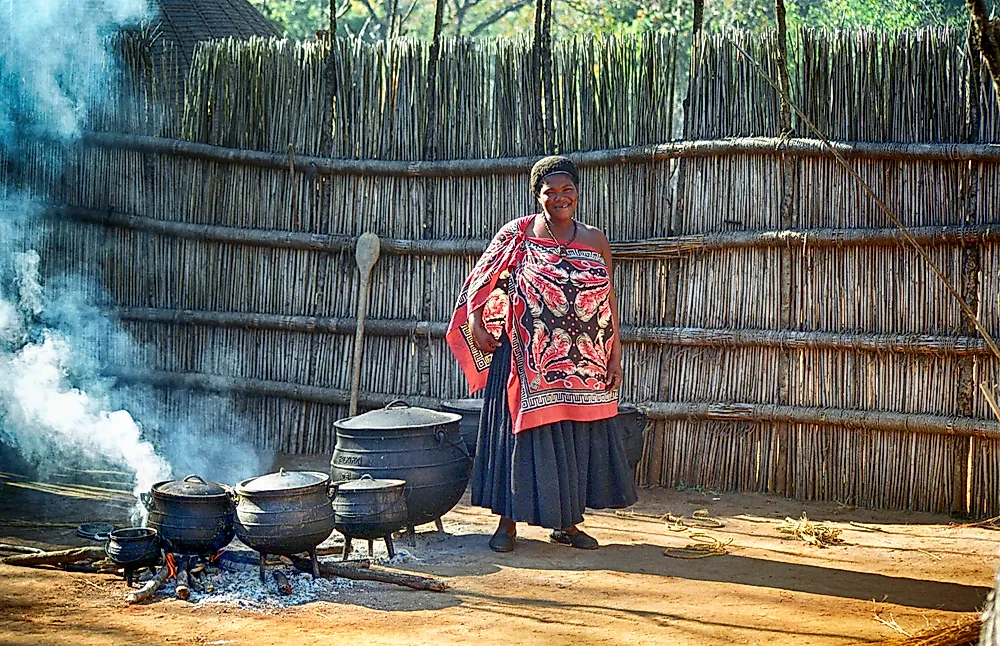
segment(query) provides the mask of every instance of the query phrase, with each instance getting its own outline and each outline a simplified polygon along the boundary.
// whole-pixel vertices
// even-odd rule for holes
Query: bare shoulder
[[[599,229],[581,222],[578,237],[579,241],[592,247],[600,252],[604,255],[606,252],[610,256],[610,245],[604,233]]]

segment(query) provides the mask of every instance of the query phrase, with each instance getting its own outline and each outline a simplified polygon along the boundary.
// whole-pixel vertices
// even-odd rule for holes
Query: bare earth
[[[539,644],[849,644],[886,638],[897,634],[875,616],[911,632],[954,620],[982,605],[997,567],[997,531],[984,528],[951,528],[947,516],[848,509],[836,504],[803,503],[759,495],[718,494],[704,491],[644,490],[632,511],[644,517],[624,517],[613,512],[593,512],[584,527],[603,544],[599,551],[586,552],[548,543],[546,530],[521,525],[517,550],[511,554],[493,554],[485,545],[496,521],[487,511],[462,504],[445,517],[446,537],[422,527],[412,558],[394,568],[446,578],[451,588],[447,593],[422,592],[365,582],[343,592],[339,602],[315,602],[278,610],[247,610],[226,606],[200,606],[165,598],[134,608],[124,604],[125,584],[112,576],[0,566],[0,645],[197,644],[330,644],[333,637],[368,644],[456,644],[505,642]],[[0,541],[43,547],[90,544],[68,528],[10,526],[9,521],[79,522],[121,515],[104,502],[0,484]],[[822,549],[779,533],[776,528],[785,516],[797,517],[802,513],[841,531],[846,544]],[[691,560],[666,557],[663,548],[690,545],[693,531],[732,541],[727,555]],[[652,515],[690,515],[702,508],[726,524],[720,529],[674,531]]]

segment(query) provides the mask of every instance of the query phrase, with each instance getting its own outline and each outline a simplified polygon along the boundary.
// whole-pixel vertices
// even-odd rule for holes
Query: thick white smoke
[[[92,381],[89,389],[71,380],[71,366],[89,358],[79,357],[73,342],[67,335],[38,324],[44,311],[43,294],[38,273],[40,258],[34,250],[12,254],[14,272],[12,293],[0,295],[0,340],[4,341],[0,355],[0,405],[3,437],[19,450],[24,458],[35,464],[52,467],[93,462],[105,462],[125,466],[136,474],[135,493],[147,491],[152,484],[170,476],[170,466],[142,436],[141,430],[129,413],[123,410],[113,411],[99,381]]]
[[[12,446],[43,473],[89,463],[118,465],[135,474],[135,492],[146,491],[152,483],[170,477],[172,468],[154,449],[130,413],[114,408],[107,383],[91,369],[97,361],[91,340],[79,341],[76,330],[108,323],[102,316],[61,325],[45,319],[48,305],[59,310],[58,296],[48,303],[38,272],[44,261],[32,248],[28,233],[33,212],[0,185],[0,441]],[[35,136],[70,140],[78,135],[89,114],[101,107],[115,83],[109,40],[120,28],[150,17],[145,0],[0,0],[0,167],[16,168]]]

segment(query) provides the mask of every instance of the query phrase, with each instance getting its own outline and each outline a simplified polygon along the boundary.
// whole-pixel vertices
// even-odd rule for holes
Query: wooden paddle
[[[372,270],[379,256],[380,250],[380,239],[376,234],[368,232],[361,235],[358,239],[356,246],[356,260],[361,279],[359,285],[357,308],[357,324],[353,358],[353,365],[349,413],[352,417],[356,415],[360,388],[360,382],[365,319],[367,312]]]

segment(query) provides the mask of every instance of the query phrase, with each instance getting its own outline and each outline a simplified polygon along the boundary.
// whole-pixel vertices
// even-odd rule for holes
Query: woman
[[[517,521],[551,528],[551,541],[585,549],[597,549],[598,542],[575,526],[582,521],[584,508],[621,508],[635,503],[637,496],[624,449],[622,429],[615,422],[622,371],[617,303],[613,289],[611,252],[605,234],[573,218],[578,205],[578,173],[571,160],[559,156],[541,159],[531,171],[531,188],[542,210],[509,223],[498,232],[464,284],[446,337],[474,392],[485,389],[473,478],[472,502],[500,514],[499,526],[489,543],[494,552],[514,550]]]

